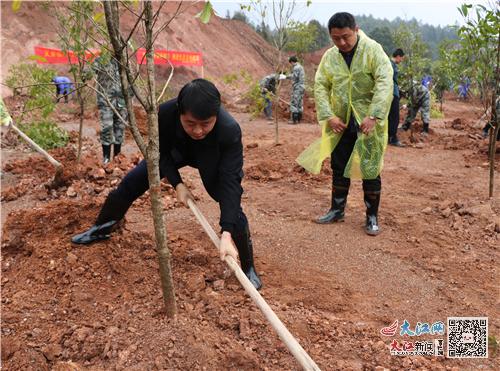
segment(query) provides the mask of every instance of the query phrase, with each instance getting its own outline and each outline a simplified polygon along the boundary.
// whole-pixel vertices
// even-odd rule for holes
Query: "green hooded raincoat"
[[[360,125],[364,118],[371,116],[376,117],[377,121],[373,130],[367,135],[360,133],[344,173],[345,177],[353,179],[374,179],[380,174],[383,164],[383,157],[387,143],[387,131],[388,123],[387,118],[393,96],[393,83],[392,78],[393,72],[390,61],[380,45],[359,30],[359,41],[349,69],[337,47],[335,46],[326,51],[322,58],[315,77],[315,99],[318,120],[322,128],[322,137],[309,146],[297,159],[298,163],[308,171],[316,174],[320,172],[323,161],[332,154],[342,135],[333,132],[326,121],[335,116],[348,123],[352,113]]]

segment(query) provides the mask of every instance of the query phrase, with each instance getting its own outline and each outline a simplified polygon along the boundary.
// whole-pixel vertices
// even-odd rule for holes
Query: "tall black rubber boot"
[[[103,155],[103,164],[105,165],[109,163],[111,158],[111,145],[102,145]]]
[[[380,232],[380,228],[378,222],[378,210],[380,202],[380,192],[374,192],[364,191],[364,200],[366,207],[366,218],[365,231],[368,235],[373,236],[377,236]]]
[[[429,123],[423,123],[423,128],[422,133],[424,133],[428,134],[429,132]]]
[[[88,244],[102,240],[108,239],[114,228],[124,216],[130,205],[129,203],[119,199],[112,191],[106,199],[102,207],[94,225],[91,228],[84,232],[76,235],[72,237],[72,242],[78,244]]]
[[[298,122],[299,124],[302,120],[302,112],[299,112],[298,115]]]
[[[329,224],[337,222],[344,222],[344,212],[348,195],[349,189],[348,187],[344,188],[345,187],[335,186],[332,189],[332,205],[330,210],[324,215],[314,221],[318,224]]]
[[[253,254],[253,246],[248,226],[247,225],[243,231],[236,231],[232,234],[232,238],[236,246],[238,251],[242,269],[245,274],[251,282],[258,291],[262,286],[261,280],[256,272],[254,265]]]
[[[121,144],[116,144],[115,142],[113,152],[113,157],[116,157],[121,151]]]

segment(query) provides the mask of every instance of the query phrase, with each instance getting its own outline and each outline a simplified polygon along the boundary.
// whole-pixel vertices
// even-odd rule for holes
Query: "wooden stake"
[[[63,171],[63,165],[56,160],[22,131],[11,121],[9,127],[11,128],[22,138],[35,150],[41,154],[55,167],[56,171],[54,178],[54,183],[58,183],[62,177]]]
[[[288,330],[249,280],[235,260],[230,256],[226,254],[225,262],[231,269],[247,293],[259,308],[270,323],[286,346],[305,371],[320,371],[320,369],[308,354],[301,346],[295,338]],[[218,250],[220,243],[220,239],[192,199],[188,199],[188,205],[191,210]]]

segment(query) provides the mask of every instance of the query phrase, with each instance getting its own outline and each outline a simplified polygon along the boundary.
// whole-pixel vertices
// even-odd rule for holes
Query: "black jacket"
[[[159,126],[160,156],[160,171],[174,187],[182,181],[178,169],[185,166],[190,166],[198,169],[205,188],[211,197],[219,203],[221,212],[220,225],[223,231],[233,232],[241,207],[241,196],[243,192],[241,185],[243,174],[243,150],[241,138],[241,129],[233,117],[221,107],[213,130],[202,140],[195,140],[189,137],[181,126],[180,115],[177,105],[177,99],[173,99],[160,105],[158,118]]]

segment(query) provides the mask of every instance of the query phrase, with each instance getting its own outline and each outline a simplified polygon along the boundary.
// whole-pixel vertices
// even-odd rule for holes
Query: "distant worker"
[[[300,123],[302,119],[303,109],[303,98],[305,90],[305,75],[304,68],[299,64],[296,56],[292,56],[289,58],[289,62],[292,66],[292,70],[291,74],[286,77],[292,80],[292,92],[290,105],[291,119],[290,124],[296,124]]]
[[[282,74],[271,74],[266,76],[261,80],[259,84],[261,89],[261,93],[265,101],[265,105],[264,110],[265,115],[268,120],[272,120],[272,103],[271,94],[274,95],[276,94],[276,88],[278,80],[282,80],[286,79],[286,75]]]
[[[97,100],[97,104],[100,115],[101,132],[100,137],[103,153],[103,164],[109,163],[111,158],[111,145],[114,145],[113,152],[113,157],[117,156],[121,151],[121,147],[124,139],[125,124],[108,104],[108,100],[114,108],[126,122],[128,118],[128,112],[126,106],[125,99],[123,95],[118,63],[114,58],[109,55],[103,55],[95,59],[92,65],[92,71],[95,75],[96,80]]]
[[[427,75],[423,77],[422,81],[422,85],[426,87],[429,90],[431,90],[432,81],[432,77],[428,75]]]
[[[56,102],[60,102],[59,101],[64,95],[65,103],[68,103],[68,98],[74,88],[74,87],[71,81],[68,77],[62,76],[55,76],[52,80],[56,87]]]
[[[468,96],[468,92],[470,87],[470,80],[467,78],[466,78],[459,84],[458,89],[458,93],[459,99],[466,100]]]
[[[408,95],[408,113],[402,128],[405,131],[409,130],[419,111],[420,110],[423,127],[422,134],[426,135],[429,133],[430,111],[430,93],[428,89],[424,86],[415,81],[414,80]]]
[[[404,147],[404,146],[399,140],[397,136],[397,131],[400,117],[399,112],[400,98],[398,80],[398,75],[399,71],[397,65],[403,61],[405,55],[403,49],[397,48],[394,52],[391,59],[391,62],[393,70],[393,82],[394,86],[393,93],[393,97],[388,118],[389,124],[389,144],[393,146]]]

